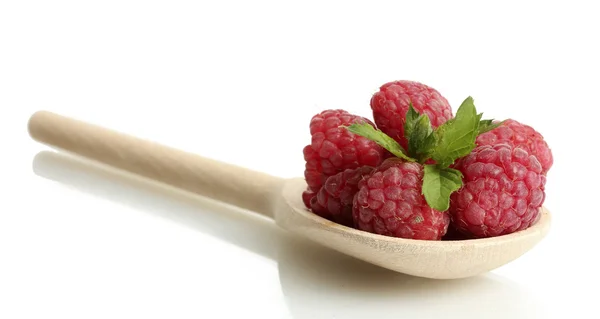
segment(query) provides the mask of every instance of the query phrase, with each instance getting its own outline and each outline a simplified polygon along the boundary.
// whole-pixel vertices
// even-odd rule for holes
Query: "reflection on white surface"
[[[278,263],[281,288],[290,312],[294,318],[501,318],[529,318],[544,317],[542,311],[534,298],[521,289],[518,285],[502,277],[491,274],[468,279],[447,281],[431,280],[403,275],[374,266],[319,246],[300,238],[294,237],[275,226],[273,222],[262,217],[206,199],[191,195],[138,178],[54,152],[41,152],[34,158],[33,167],[36,174],[112,201],[122,203],[190,227],[274,260]]]
[[[322,248],[300,242],[294,244],[290,244],[283,248],[278,260],[281,282],[288,306],[296,318],[334,318],[342,308],[345,318],[535,318],[544,318],[541,307],[515,283],[494,274],[460,280],[442,281],[413,277],[392,272]]]

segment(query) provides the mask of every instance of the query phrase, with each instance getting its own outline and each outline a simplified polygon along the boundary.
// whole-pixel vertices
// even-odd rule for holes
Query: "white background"
[[[361,5],[348,1],[9,1],[0,1],[0,136],[2,173],[0,180],[0,318],[532,318],[597,317],[598,262],[592,259],[598,250],[597,124],[599,103],[599,21],[593,1],[486,2],[440,1],[363,1]],[[35,110],[46,109],[200,154],[283,177],[303,176],[302,147],[309,142],[308,123],[312,115],[326,108],[341,108],[370,117],[369,100],[380,84],[397,79],[418,80],[439,89],[455,108],[469,94],[486,117],[518,119],[542,132],[554,151],[555,164],[548,177],[546,205],[554,215],[549,236],[525,256],[484,276],[458,281],[433,281],[394,274],[293,238],[264,221],[201,199],[188,197],[48,153],[36,154],[47,148],[30,140],[26,130],[27,119]]]

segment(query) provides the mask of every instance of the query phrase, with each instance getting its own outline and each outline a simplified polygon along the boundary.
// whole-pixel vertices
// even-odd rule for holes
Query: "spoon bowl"
[[[313,240],[322,245],[370,263],[398,272],[415,276],[437,279],[454,279],[474,276],[491,271],[516,259],[531,249],[546,236],[550,227],[551,216],[546,207],[542,208],[541,215],[536,223],[525,230],[502,236],[479,239],[444,241],[417,240],[398,238],[369,233],[341,225],[325,219],[306,210],[300,196],[306,185],[303,179],[291,179],[286,182],[283,188],[283,201],[278,204],[275,216],[277,224],[287,230]]]
[[[354,229],[329,221],[308,211],[301,200],[301,195],[307,186],[304,179],[298,178],[286,180],[237,166],[203,157],[49,112],[39,111],[32,115],[28,123],[29,134],[34,140],[60,150],[158,182],[203,196],[212,198],[274,219],[277,225],[293,233],[307,238],[322,245],[378,266],[409,275],[437,279],[454,279],[474,276],[490,271],[514,260],[528,251],[544,238],[550,228],[550,213],[543,207],[539,220],[527,229],[507,235],[489,238],[447,241],[412,240],[379,235]]]

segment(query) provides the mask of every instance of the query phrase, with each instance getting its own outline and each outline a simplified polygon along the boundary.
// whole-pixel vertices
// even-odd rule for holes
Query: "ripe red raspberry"
[[[359,183],[359,190],[354,199],[353,214],[354,222],[358,229],[377,234],[410,239],[439,240],[446,232],[450,221],[449,214],[435,210],[428,205],[422,193],[423,166],[417,163],[405,162],[398,158],[388,158],[370,176]]]
[[[404,135],[404,125],[406,118],[406,114],[411,103],[416,111],[421,114],[426,114],[429,118],[433,128],[435,128],[442,124],[452,117],[452,109],[448,101],[436,90],[424,84],[418,82],[403,80],[385,83],[380,90],[372,96],[370,103],[375,123],[379,129],[400,143],[403,147],[407,148],[407,141]]]
[[[380,164],[386,151],[375,142],[361,136],[353,134],[343,127],[356,123],[366,123],[376,126],[366,118],[351,114],[343,110],[326,110],[314,116],[310,123],[310,132],[312,136],[311,144],[307,145],[303,151],[306,163],[304,175],[310,191],[317,193],[327,178],[347,169],[354,169],[365,165],[374,167]]]
[[[463,174],[463,186],[451,195],[450,212],[454,226],[461,231],[479,238],[498,236],[515,232],[527,228],[538,220],[540,209],[545,199],[545,188],[546,178],[542,173],[542,167],[537,158],[520,147],[513,147],[507,144],[498,144],[493,146],[480,146],[474,149],[472,153],[457,162],[457,167]]]
[[[530,126],[521,123],[515,120],[510,119],[505,121],[502,125],[488,132],[479,135],[476,141],[477,145],[492,145],[505,143],[514,146],[522,146],[532,155],[536,157],[542,166],[542,173],[546,174],[553,164],[553,155],[548,145],[545,141],[542,135]]]
[[[307,188],[302,194],[302,199],[304,204],[307,208],[311,208],[311,201],[316,195],[314,192]]]
[[[366,165],[356,169],[348,169],[328,178],[325,183],[316,196],[312,199],[311,206],[313,212],[320,216],[346,226],[353,227],[352,211],[353,199],[358,190],[358,185],[361,180],[369,175],[375,168]]]

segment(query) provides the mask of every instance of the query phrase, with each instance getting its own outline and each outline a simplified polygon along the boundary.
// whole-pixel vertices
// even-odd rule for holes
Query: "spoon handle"
[[[272,201],[276,192],[281,190],[283,179],[179,150],[118,132],[46,111],[38,111],[31,116],[28,123],[29,135],[38,142],[123,170],[184,190],[207,197],[273,218]]]

